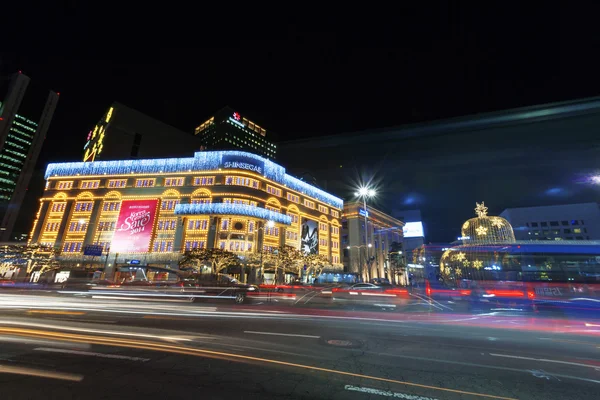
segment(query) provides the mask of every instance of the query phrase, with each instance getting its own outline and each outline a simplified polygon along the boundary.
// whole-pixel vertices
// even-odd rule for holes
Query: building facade
[[[126,160],[140,158],[177,157],[187,156],[191,152],[201,150],[200,139],[186,132],[182,131],[115,101],[107,110],[97,124],[87,134],[85,144],[83,148],[83,161],[116,160]]]
[[[59,94],[31,83],[31,79],[19,71],[7,80],[6,90],[0,87],[0,225],[0,241],[4,242],[9,240],[16,221],[36,163],[58,102]]]
[[[195,128],[195,135],[199,137],[203,146],[209,150],[239,150],[251,152],[262,156],[269,159],[276,159],[277,146],[273,132],[268,131],[227,106],[216,113],[207,120]]]
[[[342,200],[287,174],[283,167],[267,159],[250,153],[235,151],[196,152],[193,157],[173,159],[158,159],[50,164],[46,171],[46,186],[30,236],[31,242],[56,248],[64,259],[85,260],[84,251],[92,245],[101,246],[106,259],[116,264],[127,259],[138,259],[143,264],[176,266],[182,252],[196,248],[222,248],[240,255],[260,252],[261,247],[267,250],[288,246],[310,253],[322,255],[334,266],[341,266],[340,237]],[[274,227],[267,226],[266,221],[274,221]]]
[[[401,276],[392,276],[390,269],[390,252],[402,252],[401,247],[403,239],[403,230],[404,223],[372,207],[367,207],[366,212],[362,202],[350,202],[344,204],[344,210],[342,220],[342,233],[343,261],[345,271],[358,274],[365,281],[377,278],[386,278],[391,281],[403,283],[405,278]],[[365,230],[365,216],[367,217]]]
[[[600,208],[598,203],[582,203],[576,204],[513,208],[506,209],[499,215],[509,221],[513,228],[516,240],[600,240]]]

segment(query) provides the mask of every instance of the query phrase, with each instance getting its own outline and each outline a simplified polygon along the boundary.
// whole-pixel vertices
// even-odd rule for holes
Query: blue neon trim
[[[83,176],[96,175],[125,175],[133,173],[142,174],[178,173],[192,171],[203,171],[218,170],[222,164],[223,156],[239,156],[254,159],[264,164],[263,174],[266,178],[284,185],[296,191],[339,209],[343,209],[343,200],[290,175],[286,174],[285,168],[267,159],[254,154],[240,151],[215,151],[211,152],[195,152],[194,157],[184,158],[152,159],[85,162],[52,163],[48,165],[45,174],[45,179],[56,176],[72,176],[79,175]]]
[[[249,205],[242,204],[220,203],[210,203],[206,204],[179,204],[175,206],[174,215],[181,215],[240,215],[267,220],[271,220],[278,223],[290,225],[292,221],[291,217],[274,211]]]

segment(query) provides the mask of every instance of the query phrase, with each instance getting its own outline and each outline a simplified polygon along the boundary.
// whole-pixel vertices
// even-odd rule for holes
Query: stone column
[[[40,234],[45,223],[49,207],[52,201],[43,201],[37,223],[32,234],[31,241],[32,244],[36,244],[39,240]]]
[[[67,224],[70,219],[71,215],[71,211],[76,200],[67,201],[59,229],[56,239],[54,247],[59,249],[59,251],[62,251],[63,239],[65,235],[65,232],[67,228]]]
[[[94,237],[95,231],[97,227],[100,213],[100,209],[102,205],[102,199],[98,199],[93,202],[93,207],[88,224],[83,244],[83,248],[84,247],[89,244],[94,244]]]
[[[174,237],[173,250],[174,253],[182,253],[184,249],[183,242],[185,227],[186,222],[188,217],[184,216],[177,216],[177,220],[175,233]],[[180,199],[180,204],[189,204],[190,199],[187,197],[185,197]]]
[[[207,236],[207,241],[206,245],[207,249],[212,249],[216,247],[216,242],[217,236],[218,226],[220,219],[219,217],[214,216],[210,216],[209,221],[209,228]]]
[[[284,248],[286,243],[286,228],[285,226],[281,226],[280,228],[279,226],[279,246],[280,248]],[[280,285],[281,284],[285,282],[285,276],[283,268],[278,268],[277,271],[277,281]]]

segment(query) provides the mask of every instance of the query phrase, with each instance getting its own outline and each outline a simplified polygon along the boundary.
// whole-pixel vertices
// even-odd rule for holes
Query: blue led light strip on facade
[[[223,158],[236,157],[246,159],[250,164],[253,160],[264,166],[262,173],[265,178],[279,183],[322,202],[339,209],[343,209],[343,200],[304,182],[285,173],[285,168],[267,159],[254,154],[240,151],[215,151],[213,152],[196,152],[193,157],[185,158],[105,161],[87,162],[55,163],[49,164],[46,170],[45,178],[67,176],[115,175],[142,174],[177,173],[192,171],[205,171],[218,170],[224,166]]]
[[[291,217],[274,211],[249,205],[225,203],[210,203],[206,204],[179,204],[175,206],[174,215],[239,215],[273,221],[282,224],[291,225]]]

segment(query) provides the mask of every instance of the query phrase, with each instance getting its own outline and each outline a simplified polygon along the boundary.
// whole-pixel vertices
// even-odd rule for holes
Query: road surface
[[[487,314],[470,315],[328,310],[255,305],[197,304],[96,299],[82,299],[0,294],[0,377],[2,397],[7,399],[224,398],[236,398],[415,399],[593,399],[600,390],[600,325],[593,322],[532,318],[528,316]]]

